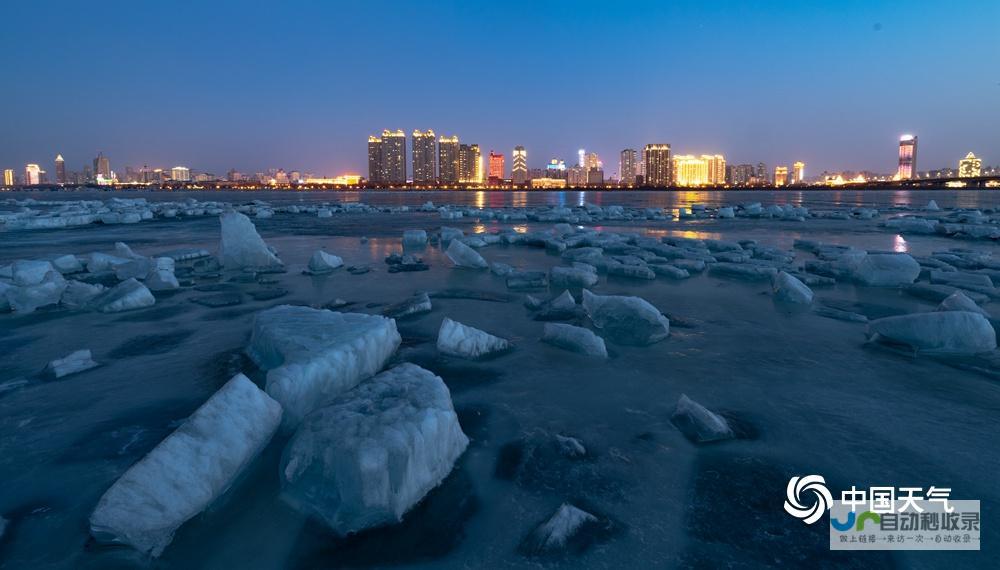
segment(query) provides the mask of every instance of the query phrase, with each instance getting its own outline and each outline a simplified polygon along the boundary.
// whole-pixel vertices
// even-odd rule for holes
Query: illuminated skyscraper
[[[665,187],[670,186],[672,179],[672,171],[671,150],[669,144],[647,144],[644,151],[645,185],[653,187]]]
[[[459,146],[459,177],[461,183],[476,184],[481,183],[481,177],[482,169],[480,148],[478,144],[467,145],[463,144]]]
[[[729,181],[732,185],[739,186],[745,186],[750,184],[755,175],[754,165],[749,164],[742,164],[738,165],[734,165],[731,169],[731,177]]]
[[[15,184],[14,170],[12,169],[4,169],[4,186],[13,187]]]
[[[55,164],[56,182],[60,184],[66,184],[67,180],[65,166],[65,162],[60,153],[55,160]]]
[[[637,174],[637,153],[635,149],[623,149],[620,154],[619,175],[621,184],[634,186]]]
[[[25,185],[37,185],[41,183],[41,174],[42,172],[38,164],[27,164],[25,170]]]
[[[805,165],[802,161],[797,161],[793,164],[792,177],[792,184],[800,184],[804,183],[804,171]]]
[[[182,166],[176,166],[171,169],[171,179],[174,181],[179,181],[183,182],[190,181],[191,179],[190,169],[186,167]]]
[[[369,181],[376,184],[384,182],[384,171],[382,159],[382,148],[383,142],[381,138],[374,136],[368,136],[368,147]]]
[[[982,169],[982,161],[971,152],[969,152],[964,159],[959,161],[958,170],[958,176],[963,178],[968,177],[977,177],[981,175]]]
[[[438,143],[438,179],[443,184],[453,184],[459,182],[460,178],[459,173],[459,140],[457,136],[448,137],[440,136]]]
[[[491,150],[489,154],[489,158],[488,183],[491,185],[497,185],[501,183],[505,176],[505,156],[501,153],[496,153]]]
[[[673,158],[673,181],[674,185],[683,187],[694,186],[700,186],[708,184],[708,162],[692,155],[678,155]]]
[[[384,176],[383,182],[399,185],[405,184],[407,180],[406,139],[405,133],[401,130],[394,131],[384,130],[382,134],[382,161]]]
[[[98,155],[93,161],[94,175],[99,178],[102,178],[106,181],[110,181],[112,177],[109,158],[104,156],[100,151]]]
[[[585,167],[586,154],[585,149],[579,149],[578,152],[578,166]]]
[[[916,171],[917,145],[917,137],[913,135],[904,135],[900,137],[899,148],[899,158],[897,176],[899,180],[908,180],[913,178]]]
[[[513,151],[512,156],[512,162],[511,177],[514,185],[523,185],[527,183],[528,179],[527,157],[525,148],[522,146],[516,146]]]
[[[788,184],[788,170],[787,166],[776,166],[774,172],[774,186],[784,186]]]
[[[435,171],[436,154],[435,149],[435,133],[431,130],[424,131],[417,130],[413,131],[412,152],[413,176],[414,183],[421,184],[430,184],[436,181]]]
[[[756,184],[768,184],[771,179],[771,174],[766,164],[760,161],[757,166],[756,179],[757,179]]]
[[[567,178],[567,168],[565,162],[553,157],[547,165],[545,171],[546,178],[563,179]]]
[[[587,170],[601,169],[603,165],[599,158],[598,154],[593,152],[585,154],[583,165]]]
[[[725,158],[721,155],[702,155],[701,160],[705,161],[707,174],[706,179],[706,184],[720,186],[726,184],[726,163]]]

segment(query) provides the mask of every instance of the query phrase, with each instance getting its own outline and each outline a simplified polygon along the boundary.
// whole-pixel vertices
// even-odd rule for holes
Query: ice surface
[[[854,279],[863,284],[873,286],[900,286],[912,284],[920,274],[920,264],[908,254],[896,253],[873,253],[865,256],[856,267],[853,272]]]
[[[228,268],[253,267],[278,267],[282,265],[281,261],[274,255],[257,232],[253,222],[246,216],[237,212],[227,212],[220,217],[221,229],[221,235],[220,256],[222,265]]]
[[[869,322],[868,329],[871,340],[904,345],[919,353],[938,354],[973,354],[991,351],[997,348],[995,331],[990,323],[982,314],[965,311],[949,311],[945,312],[932,312],[886,317]]]
[[[542,340],[555,346],[587,355],[604,358],[608,356],[604,340],[588,329],[567,324],[557,323],[546,323],[543,330]]]
[[[723,418],[682,394],[671,417],[672,422],[690,440],[697,443],[704,443],[732,438],[734,434],[727,421]]]
[[[669,320],[647,301],[638,297],[596,295],[585,289],[583,293],[583,306],[594,324],[613,342],[625,345],[650,345],[669,336]]]
[[[284,423],[291,428],[297,425],[305,415],[379,371],[401,342],[394,320],[380,316],[351,313],[342,313],[299,306],[282,305],[257,313],[254,320],[252,335],[247,352],[259,367],[267,371],[266,392],[280,403],[285,411]]]
[[[459,240],[452,240],[445,253],[457,268],[484,269],[488,268],[488,264],[480,254]]]
[[[572,538],[588,524],[599,524],[599,518],[568,503],[563,503],[552,516],[534,530],[523,547],[528,552],[536,554],[555,552],[563,549]]]
[[[317,250],[311,257],[308,264],[308,271],[312,274],[318,275],[330,273],[344,264],[343,259],[338,256],[327,253],[321,250]]]
[[[438,335],[437,348],[441,353],[468,359],[476,359],[508,350],[512,347],[511,343],[505,339],[490,334],[478,329],[459,323],[446,317],[442,322]]]
[[[155,299],[149,289],[135,279],[129,279],[91,299],[89,306],[99,312],[110,313],[131,310],[155,305]]]
[[[941,302],[937,309],[939,311],[965,311],[982,314],[988,318],[990,314],[977,304],[964,293],[960,291],[956,291]]]
[[[98,363],[93,360],[90,349],[82,349],[74,352],[63,358],[54,360],[49,363],[46,368],[44,374],[57,379],[72,374],[90,369],[98,366]]]
[[[188,520],[201,512],[226,491],[269,441],[280,423],[282,408],[242,374],[237,374],[190,416],[185,422],[117,480],[102,497],[90,518],[91,534],[100,541],[124,543],[157,557],[171,541],[176,530]]]
[[[448,389],[440,377],[407,362],[378,375],[307,416],[284,451],[280,473],[285,496],[300,510],[318,517],[337,533],[345,534],[400,521],[403,515],[446,477],[470,441],[460,428]]]
[[[775,278],[772,283],[772,287],[774,292],[774,297],[776,301],[798,304],[808,304],[812,302],[814,294],[812,290],[798,279],[786,272],[782,271]]]

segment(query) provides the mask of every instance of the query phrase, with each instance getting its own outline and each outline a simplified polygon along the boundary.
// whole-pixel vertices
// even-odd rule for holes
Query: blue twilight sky
[[[952,166],[970,150],[992,165],[1000,163],[1000,1],[853,0],[819,1],[462,1],[98,1],[3,0],[0,4],[0,167],[22,168],[29,161],[49,168],[56,153],[62,153],[70,170],[79,170],[101,150],[111,157],[112,167],[183,165],[220,174],[232,167],[249,172],[278,167],[328,174],[366,171],[366,136],[385,128],[430,129],[509,154],[515,144],[526,146],[532,168],[556,156],[572,162],[579,147],[599,152],[609,174],[617,170],[619,150],[652,142],[671,142],[675,153],[723,152],[730,163],[806,161],[809,175],[831,168],[894,171],[897,136],[910,132],[919,135],[918,169]]]

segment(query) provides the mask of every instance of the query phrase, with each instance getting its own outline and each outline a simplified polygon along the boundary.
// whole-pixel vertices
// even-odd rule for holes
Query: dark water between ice
[[[73,192],[20,192],[0,193],[0,199],[6,197],[23,198],[30,197],[43,200],[62,199],[106,199],[111,196],[142,197],[157,201],[194,199],[240,202],[258,199],[278,204],[330,202],[360,202],[382,206],[416,206],[429,201],[439,204],[484,207],[580,206],[587,202],[600,205],[618,205],[638,207],[676,208],[699,204],[713,205],[752,202],[802,205],[813,208],[855,206],[875,207],[910,206],[923,206],[933,198],[941,208],[992,209],[1000,208],[1000,189],[985,190],[815,190],[793,191],[560,191],[313,191],[303,192],[281,191],[156,192],[142,191],[105,192],[97,191]]]

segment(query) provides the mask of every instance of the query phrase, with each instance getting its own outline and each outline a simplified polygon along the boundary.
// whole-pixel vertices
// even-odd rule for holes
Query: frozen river
[[[281,205],[356,202],[388,208],[427,202],[505,211],[620,204],[630,208],[680,208],[754,201],[850,212],[854,207],[877,208],[880,215],[793,219],[706,216],[677,219],[608,219],[573,225],[574,230],[702,240],[749,240],[790,253],[797,268],[816,256],[794,246],[798,239],[924,258],[955,247],[996,256],[996,240],[896,231],[881,224],[897,214],[928,215],[920,209],[933,198],[949,216],[953,208],[978,209],[988,220],[1000,206],[1000,192],[812,192],[556,193],[191,193],[164,195],[129,193],[125,197],[164,200],[266,201],[280,210],[271,217],[252,218],[264,241],[275,248],[289,271],[247,283],[231,270],[158,295],[154,307],[113,314],[51,308],[0,317],[0,515],[11,522],[0,540],[0,568],[273,568],[352,567],[503,568],[860,567],[973,568],[995,565],[1000,463],[1000,370],[996,356],[968,360],[913,356],[866,343],[866,326],[775,303],[770,282],[727,279],[707,270],[681,280],[644,280],[601,274],[593,293],[642,297],[671,319],[670,337],[647,347],[608,343],[609,359],[592,359],[539,342],[543,327],[524,306],[525,295],[491,272],[454,269],[438,243],[417,250],[428,271],[389,273],[384,258],[401,250],[403,230],[455,227],[469,234],[550,232],[554,222],[470,214],[444,221],[437,211],[339,212],[327,218],[280,211]],[[238,371],[261,383],[264,375],[244,356],[255,312],[284,303],[321,308],[339,298],[351,304],[341,310],[374,314],[421,291],[433,292],[433,311],[396,322],[404,342],[391,362],[414,362],[444,378],[470,445],[448,478],[398,524],[340,540],[280,498],[277,461],[289,437],[279,434],[223,499],[183,526],[160,558],[152,562],[126,548],[101,545],[89,538],[87,519],[108,487]],[[806,526],[781,509],[790,476],[822,473],[832,489],[886,485],[952,487],[952,498],[981,500],[983,512],[983,552],[830,553],[826,525]],[[114,252],[118,241],[144,256],[181,248],[219,249],[219,218],[207,216],[151,219],[143,223],[0,232],[0,265],[62,253]],[[518,548],[526,536],[566,501],[611,521],[606,533],[579,551],[533,558]],[[891,288],[840,282],[815,288],[814,306],[829,306],[873,318],[934,310],[937,303]],[[435,347],[438,329],[446,317],[513,341],[514,350],[482,362],[442,356]],[[709,445],[693,445],[670,421],[681,393],[730,419],[738,438]],[[477,249],[486,260],[542,272],[567,262],[546,248],[497,244]],[[37,376],[49,361],[86,347],[101,366],[56,381]],[[325,276],[302,275],[312,253],[321,248],[368,272],[339,270]],[[583,458],[567,458],[545,446],[556,434],[575,437],[587,448]],[[36,200],[107,200],[108,194],[31,194]],[[235,292],[236,304],[209,308],[192,300]],[[993,319],[1000,317],[995,301],[983,306]],[[562,290],[527,292],[547,299]],[[477,292],[458,299],[453,290]]]

